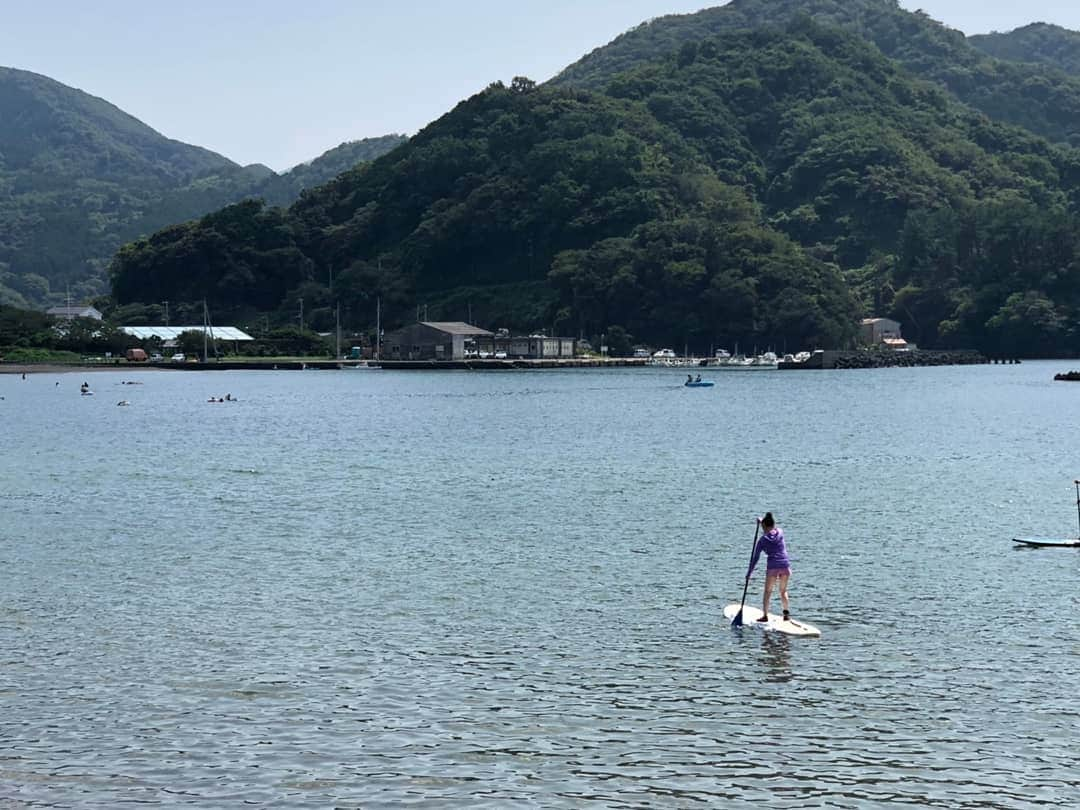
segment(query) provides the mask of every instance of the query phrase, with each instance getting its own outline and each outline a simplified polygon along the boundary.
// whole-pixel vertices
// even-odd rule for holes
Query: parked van
[[[142,348],[132,348],[127,350],[126,355],[127,362],[144,362],[148,360],[148,355]]]

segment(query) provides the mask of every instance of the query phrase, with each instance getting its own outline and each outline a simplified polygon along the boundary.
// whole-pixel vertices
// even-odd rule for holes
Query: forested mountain
[[[251,195],[262,199],[271,205],[288,206],[297,199],[304,190],[324,184],[340,174],[362,163],[373,160],[395,148],[406,140],[406,135],[392,134],[384,136],[343,143],[311,161],[297,166],[284,173],[267,178]]]
[[[0,67],[0,284],[15,288],[27,298],[40,302],[51,281],[62,291],[69,281],[77,294],[100,289],[103,268],[115,246],[134,235],[131,228],[145,203],[201,174],[229,169],[234,164],[217,154],[168,139],[104,101],[36,74]],[[0,285],[0,296],[19,301],[23,297],[4,290]],[[96,276],[98,285],[86,283]]]
[[[287,212],[246,203],[124,247],[111,268],[119,303],[208,299],[234,321],[274,307],[279,318],[291,318],[301,297],[325,327],[335,300],[355,319],[371,318],[375,294],[384,300],[384,323],[411,319],[417,305],[428,305],[430,318],[464,319],[468,308],[481,323],[597,335],[619,330],[649,341],[696,347],[757,343],[791,350],[847,343],[860,312],[898,316],[910,337],[927,346],[974,346],[994,351],[1041,353],[1080,346],[1080,230],[1074,214],[1080,178],[1079,154],[1010,124],[996,122],[958,101],[941,83],[915,77],[910,57],[925,37],[976,54],[961,36],[884,1],[840,3],[740,0],[697,16],[707,22],[724,13],[787,9],[791,20],[785,25],[712,27],[696,39],[665,40],[674,50],[624,58],[625,50],[590,57],[595,93],[566,81],[544,88],[522,79],[471,98],[398,149],[307,194]],[[899,25],[891,52],[910,56],[893,60],[851,24],[836,28],[795,10],[858,10],[868,31]]]
[[[969,40],[976,48],[995,58],[1020,62],[1038,63],[1061,70],[1073,76],[1080,76],[1080,32],[1072,31],[1059,26],[1042,23],[1035,23],[1009,32],[970,36]]]
[[[558,84],[602,89],[615,75],[673,52],[684,44],[730,31],[799,27],[804,20],[836,25],[857,33],[915,76],[939,83],[958,99],[1000,121],[1016,124],[1054,141],[1080,145],[1080,79],[1063,76],[1043,65],[996,60],[971,44],[962,32],[947,28],[921,12],[907,12],[894,0],[733,0],[729,4],[694,14],[662,17],[639,26],[573,64],[552,81]]]
[[[304,196],[288,213],[247,202],[123,248],[113,266],[115,296],[123,304],[161,294],[180,300],[207,297],[217,311],[236,321],[276,305],[290,319],[301,296],[315,326],[327,327],[335,299],[359,317],[374,315],[374,296],[382,296],[387,324],[406,319],[418,301],[430,306],[430,318],[474,310],[476,320],[598,333],[611,325],[679,340],[736,339],[755,330],[745,322],[759,316],[761,329],[791,342],[841,341],[850,336],[856,310],[836,269],[806,255],[781,234],[760,225],[756,210],[740,191],[720,181],[693,147],[641,105],[584,92],[543,89],[519,79],[509,88],[497,85],[466,102],[390,154]],[[713,332],[730,313],[729,332]]]
[[[406,139],[404,135],[389,135],[344,143],[309,162],[301,164],[279,175],[268,168],[257,164],[243,167],[233,166],[197,177],[184,185],[169,191],[146,205],[133,227],[137,231],[127,238],[148,234],[165,227],[190,220],[247,198],[258,198],[271,205],[288,206],[298,198],[304,190],[324,183],[361,162],[369,161],[391,150]]]
[[[9,68],[0,68],[0,301],[28,307],[62,299],[69,293],[79,301],[106,291],[105,268],[117,248],[126,241],[169,224],[190,219],[249,196],[263,194],[276,205],[295,201],[302,189],[326,180],[355,163],[388,150],[400,141],[400,135],[342,146],[280,177],[265,166],[242,167],[213,152],[167,138],[107,102],[43,76]]]

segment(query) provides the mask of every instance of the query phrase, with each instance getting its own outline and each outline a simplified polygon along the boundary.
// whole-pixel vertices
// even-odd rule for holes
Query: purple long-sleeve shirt
[[[766,570],[783,569],[790,568],[790,562],[787,553],[783,532],[779,527],[775,527],[763,534],[756,545],[747,576],[751,576],[762,552],[767,556]]]

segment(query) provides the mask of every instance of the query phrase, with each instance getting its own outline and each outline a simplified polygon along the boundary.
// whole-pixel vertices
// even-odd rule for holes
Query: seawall
[[[876,351],[817,351],[806,361],[801,363],[781,362],[777,368],[784,370],[865,369],[878,368],[989,364],[989,359],[980,352],[972,350],[933,351],[926,350],[886,352]]]

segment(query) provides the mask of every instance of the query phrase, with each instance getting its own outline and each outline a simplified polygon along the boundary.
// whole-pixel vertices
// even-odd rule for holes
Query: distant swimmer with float
[[[788,585],[791,574],[790,561],[783,532],[776,524],[772,512],[768,512],[762,517],[757,519],[757,527],[755,531],[753,551],[745,580],[742,602],[738,605],[732,604],[724,608],[724,616],[732,620],[732,627],[743,627],[745,614],[746,621],[767,630],[774,630],[791,635],[820,636],[820,631],[809,625],[791,620]],[[762,553],[766,554],[766,574],[762,610],[744,606],[750,580]],[[782,618],[768,612],[774,587],[778,589],[782,605]]]

